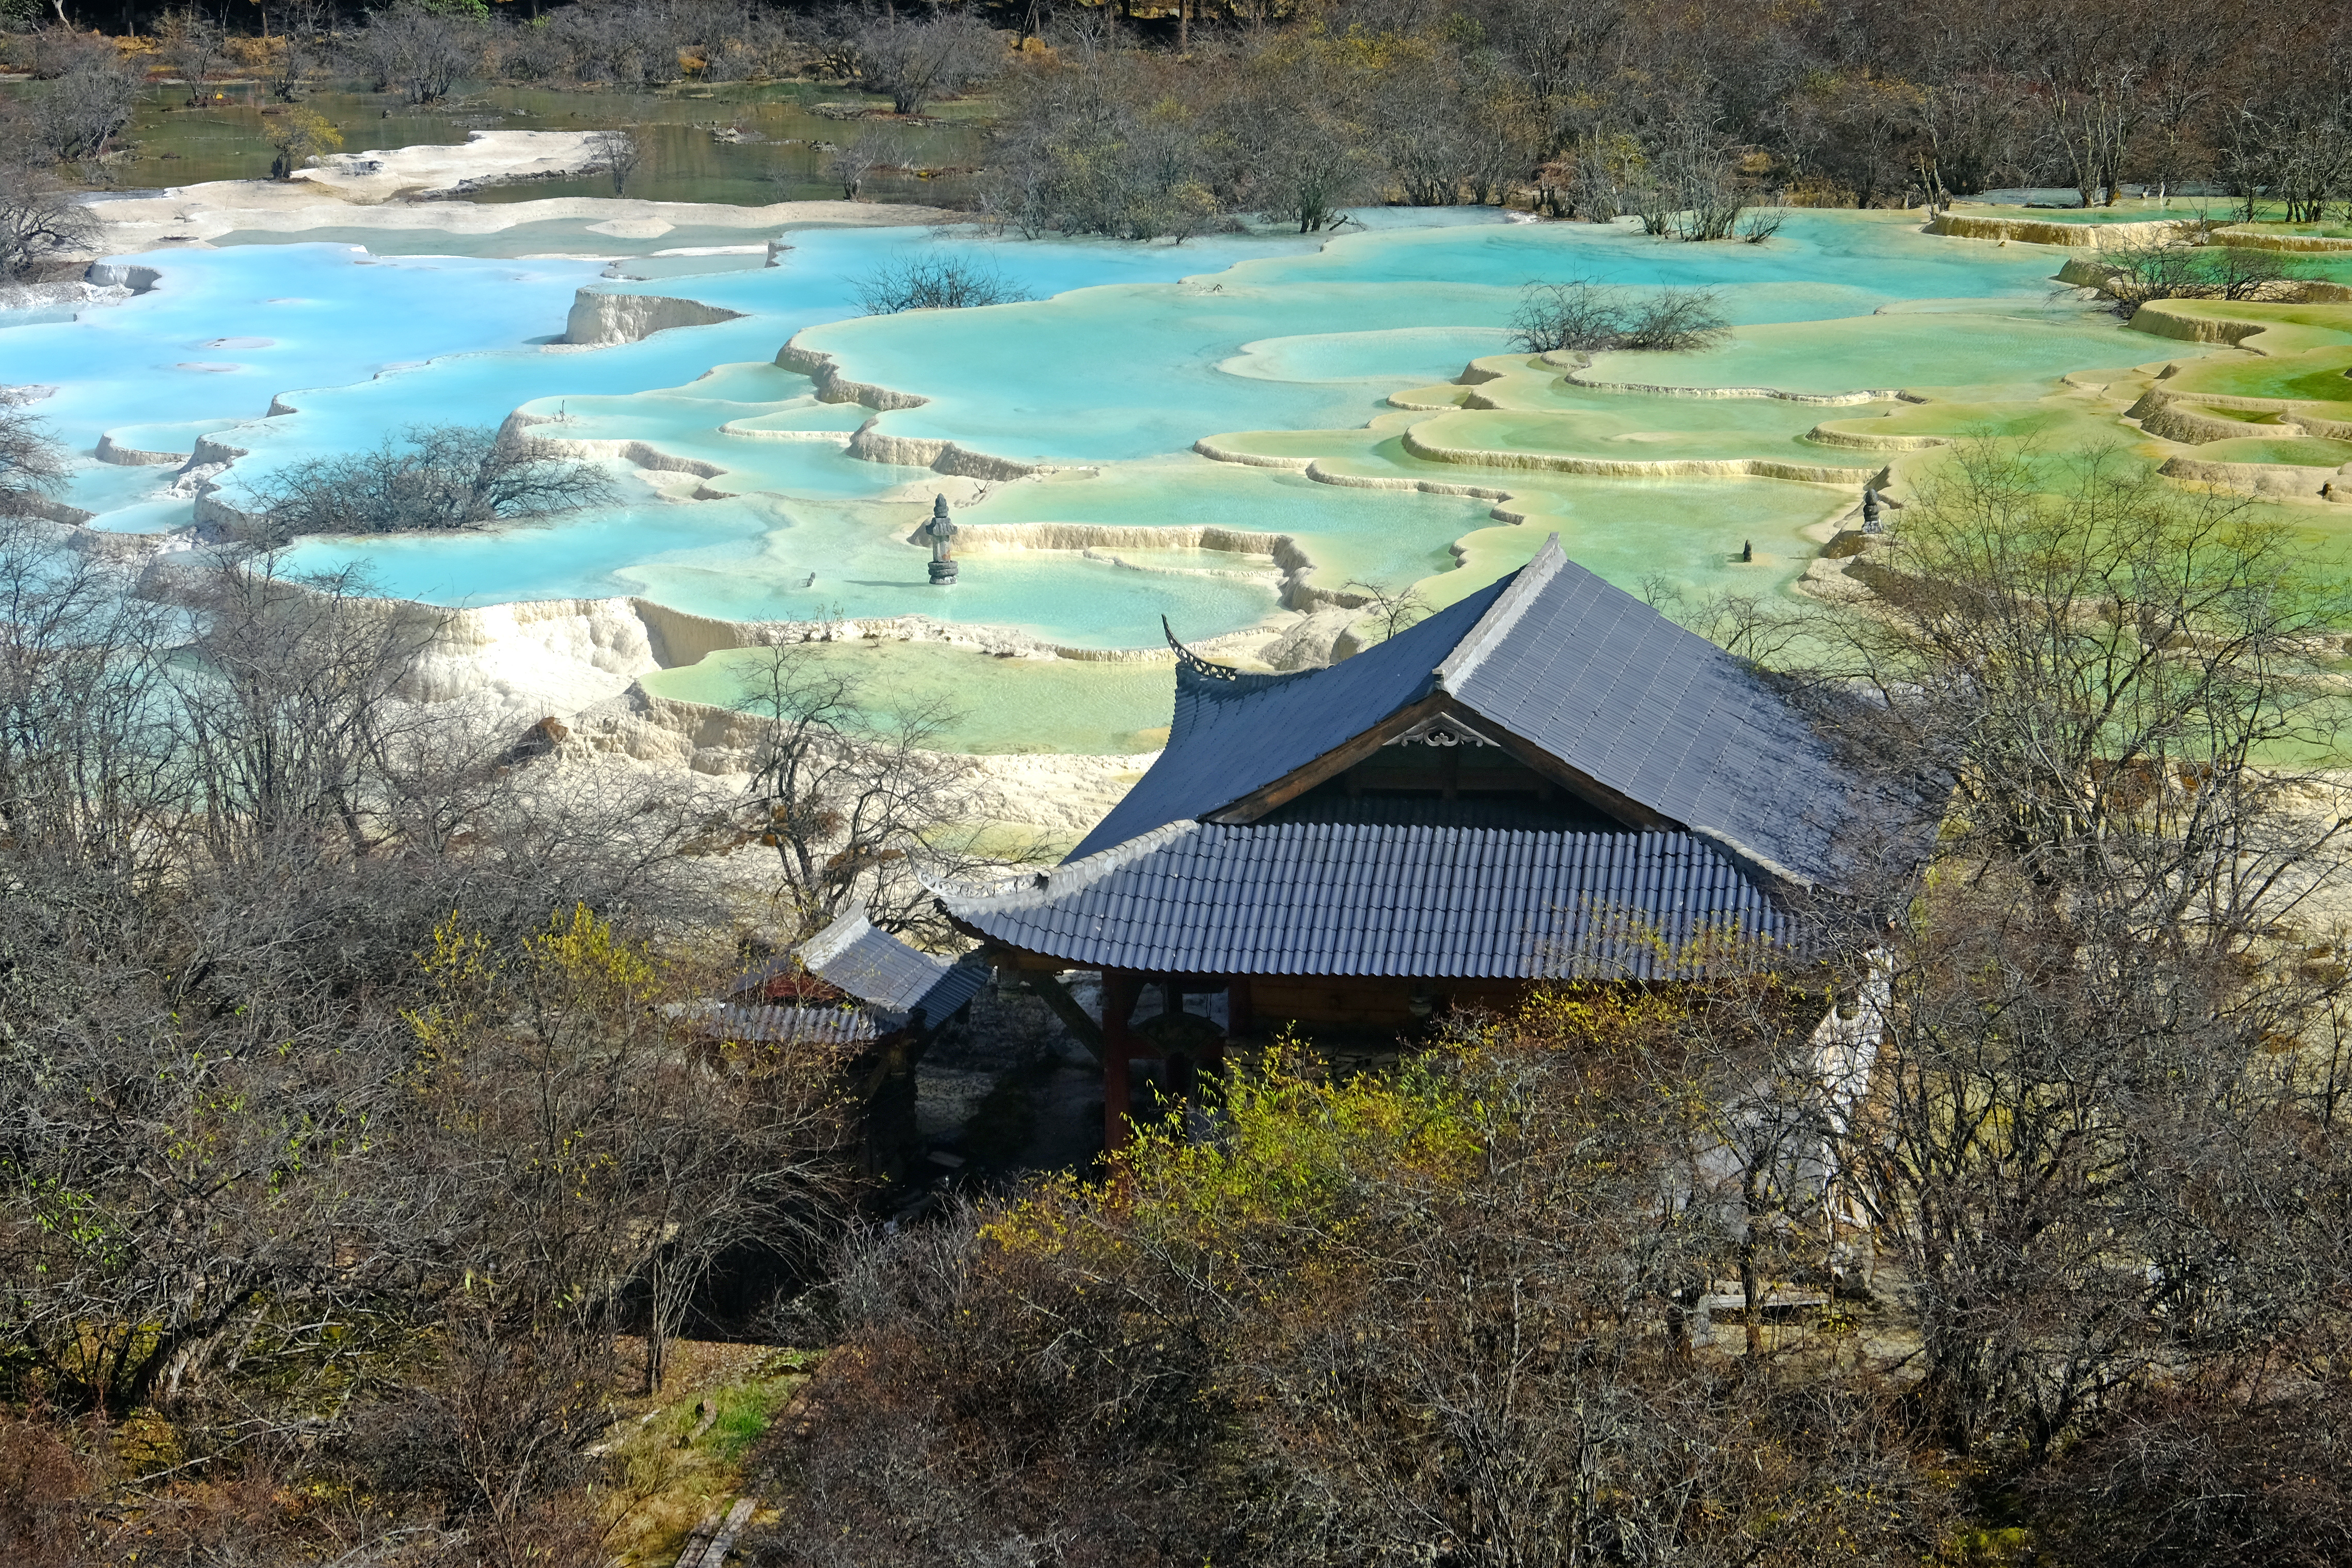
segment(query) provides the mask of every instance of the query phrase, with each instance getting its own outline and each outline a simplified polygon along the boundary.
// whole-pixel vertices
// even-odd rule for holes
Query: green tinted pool
[[[940,738],[946,747],[975,754],[1044,753],[1076,755],[1125,755],[1158,749],[1164,743],[1173,706],[1173,659],[1156,657],[1116,662],[996,657],[944,643],[876,640],[822,645],[812,652],[825,664],[841,668],[888,700],[912,706],[939,703],[954,716]],[[768,656],[756,649],[715,653],[694,665],[650,674],[641,684],[656,695],[723,706],[741,706],[747,672]],[[866,716],[869,723],[887,726],[887,707],[879,706]]]

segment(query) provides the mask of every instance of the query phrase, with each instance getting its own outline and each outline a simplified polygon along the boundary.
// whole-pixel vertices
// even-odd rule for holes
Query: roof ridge
[[[1436,689],[1451,692],[1456,684],[1468,676],[1485,656],[1510,630],[1568,563],[1557,531],[1553,532],[1502,593],[1433,673]]]
[[[867,915],[862,907],[854,907],[845,911],[825,928],[799,946],[793,952],[806,968],[814,969],[833,960],[871,929]]]
[[[1201,831],[1205,824],[1192,819],[1183,819],[1151,830],[1098,851],[1080,861],[1064,862],[1046,871],[998,879],[995,883],[976,884],[932,879],[918,873],[918,881],[935,895],[979,902],[1028,895],[1057,896],[1081,890],[1088,884],[1175,840]]]

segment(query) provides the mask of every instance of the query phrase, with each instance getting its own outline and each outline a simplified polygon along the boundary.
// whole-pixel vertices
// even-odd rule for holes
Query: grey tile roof
[[[934,1028],[981,990],[988,972],[979,964],[960,964],[919,951],[893,936],[873,928],[863,911],[852,910],[796,948],[738,980],[728,994],[757,993],[772,977],[795,965],[864,1003],[885,1030],[900,1027],[919,1008],[929,1028]]]
[[[1554,542],[1521,572],[1492,616],[1440,667],[1440,680],[1465,706],[1661,816],[1811,883],[1839,881],[1831,830],[1857,789],[1806,720],[1743,662],[1563,557]]]
[[[976,955],[966,960],[950,965],[936,984],[919,998],[919,1004],[925,1016],[927,1027],[935,1028],[978,994],[988,982],[990,968]]]
[[[873,928],[863,910],[850,910],[794,951],[809,972],[873,1006],[901,1013],[911,1011],[950,967],[949,961],[923,953],[894,936]]]
[[[1395,710],[1431,695],[1435,666],[1505,591],[1507,579],[1464,600],[1404,632],[1328,668],[1284,675],[1243,675],[1228,680],[1202,674],[1189,661],[1180,661],[1170,740],[1154,765],[1067,857],[1074,862],[1171,822],[1199,818],[1339,747]]]
[[[856,1047],[871,1044],[885,1030],[868,1009],[848,1006],[815,1007],[781,1006],[721,1006],[696,1019],[701,1031],[719,1038],[751,1043],[798,1044]]]
[[[1072,863],[1171,823],[1202,818],[1284,777],[1436,691],[1678,827],[1724,844],[1751,863],[1797,882],[1835,884],[1839,878],[1829,830],[1855,788],[1807,724],[1742,662],[1564,558],[1555,536],[1522,571],[1332,668],[1287,675],[1220,679],[1180,663],[1175,717],[1167,748],[1135,788],[1071,853]]]
[[[1224,825],[1187,822],[1163,828],[1046,874],[990,889],[941,887],[941,904],[959,922],[990,938],[1081,967],[1105,966],[1158,973],[1515,978],[1589,976],[1669,978],[1690,972],[1689,943],[1701,936],[1737,936],[1801,953],[1810,946],[1799,920],[1772,902],[1732,860],[1688,833],[1538,831],[1323,823]]]

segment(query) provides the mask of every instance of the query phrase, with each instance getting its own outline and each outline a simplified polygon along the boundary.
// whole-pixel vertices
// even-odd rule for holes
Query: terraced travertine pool
[[[1968,435],[2032,435],[2048,449],[2120,443],[2151,464],[2186,449],[2148,436],[2121,416],[2152,385],[2179,395],[2342,398],[2352,307],[2268,307],[2276,352],[2147,333],[2053,283],[2054,249],[1931,236],[1906,214],[1798,212],[1767,246],[1672,244],[1621,227],[1512,222],[1490,211],[1371,212],[1339,237],[1232,234],[1174,246],[1011,241],[916,229],[795,230],[772,267],[682,256],[610,266],[591,224],[528,225],[558,255],[381,256],[339,244],[245,244],[124,258],[156,270],[154,288],[120,306],[0,330],[6,380],[54,387],[39,408],[82,456],[68,497],[97,528],[157,535],[186,530],[205,481],[233,506],[244,482],[293,460],[362,448],[409,423],[520,420],[611,462],[624,491],[615,506],[541,526],[473,535],[305,541],[298,567],[362,566],[383,593],[454,606],[630,594],[727,622],[923,615],[955,626],[1007,628],[1068,649],[1150,649],[1165,618],[1187,640],[1282,625],[1352,580],[1450,601],[1520,563],[1555,529],[1576,559],[1628,588],[1785,593],[1870,481],[1913,486]],[[974,715],[952,738],[977,750],[1130,750],[1166,722],[1165,664],[1004,659],[933,643],[866,656],[884,688],[956,690]],[[1708,353],[1537,357],[1514,349],[1507,328],[1526,282],[1570,278],[1717,288],[1738,333]],[[856,317],[854,280],[891,259],[938,248],[982,253],[1032,299],[979,310]],[[698,300],[738,317],[592,349],[558,341],[579,289]],[[941,492],[965,531],[960,583],[935,590],[911,532]],[[2248,424],[2231,462],[2328,462],[2338,441]],[[726,659],[646,678],[667,695],[730,701]],[[2316,555],[2334,556],[2352,511],[2286,499]],[[650,263],[730,269],[631,279]],[[510,251],[514,231],[443,246]]]

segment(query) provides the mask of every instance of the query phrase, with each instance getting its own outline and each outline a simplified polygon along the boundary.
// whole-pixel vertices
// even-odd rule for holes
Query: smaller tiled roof
[[[1073,965],[1174,974],[1264,974],[1526,979],[1570,977],[1670,978],[1689,977],[1702,963],[1694,944],[1714,937],[1801,952],[1811,946],[1805,929],[1731,858],[1689,832],[1561,831],[1332,823],[1224,825],[1187,821],[1165,827],[1051,873],[990,888],[939,887],[942,905],[958,923],[987,938]]]
[[[882,1031],[873,1012],[861,1007],[755,1006],[723,1005],[699,1016],[697,1022],[702,1032],[726,1040],[761,1044],[809,1044],[860,1048],[872,1043]]]
[[[802,969],[865,1004],[863,1010],[887,1030],[904,1026],[918,1009],[923,1013],[927,1028],[935,1028],[979,992],[988,977],[984,966],[957,962],[920,952],[892,935],[874,929],[864,911],[853,910],[840,916],[822,933],[740,977],[729,990],[730,996],[758,995],[777,976]]]

